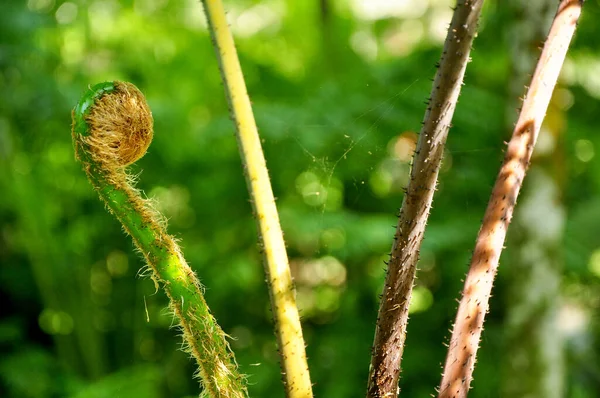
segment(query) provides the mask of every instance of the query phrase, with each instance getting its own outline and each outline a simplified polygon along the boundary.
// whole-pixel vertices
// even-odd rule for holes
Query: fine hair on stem
[[[126,167],[144,155],[153,137],[152,114],[142,93],[133,84],[116,81],[97,84],[87,91],[73,111],[73,125],[72,134],[76,155],[94,188],[108,209],[121,223],[124,229],[132,238],[136,247],[145,259],[156,287],[163,289],[169,300],[169,307],[181,328],[184,344],[184,350],[194,357],[198,365],[198,374],[204,389],[203,394],[213,397],[243,398],[247,396],[245,377],[238,372],[237,365],[225,336],[206,304],[200,282],[185,260],[174,238],[166,233],[166,221],[133,185],[134,179],[127,174]]]

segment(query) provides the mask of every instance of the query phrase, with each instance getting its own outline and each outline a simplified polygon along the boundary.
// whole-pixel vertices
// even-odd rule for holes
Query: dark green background
[[[141,188],[169,218],[169,231],[181,239],[184,254],[206,287],[206,299],[223,329],[237,339],[231,342],[242,371],[248,375],[252,397],[283,397],[268,299],[250,204],[215,57],[199,2],[190,0],[72,0],[4,0],[0,5],[0,303],[0,395],[6,397],[185,397],[199,394],[193,364],[179,349],[181,341],[165,308],[165,298],[139,271],[144,265],[114,218],[106,212],[75,160],[70,135],[70,112],[88,85],[107,80],[127,80],[137,85],[146,95],[155,119],[155,139],[147,155],[132,167]],[[317,397],[357,397],[364,396],[379,293],[409,164],[393,151],[396,138],[418,132],[453,1],[409,2],[397,16],[382,14],[388,2],[362,2],[381,14],[367,18],[352,1],[225,1],[257,120],[297,284],[314,390]],[[516,112],[510,111],[514,98],[510,95],[509,14],[502,2],[488,1],[447,144],[447,152],[423,246],[414,311],[410,319],[401,383],[402,397],[425,397],[432,393],[439,380],[456,303],[479,226]],[[559,255],[564,261],[562,300],[581,322],[556,330],[565,334],[567,397],[600,397],[598,349],[600,294],[600,101],[599,0],[588,0],[548,118],[549,128],[563,131],[553,165],[561,183],[561,203],[568,217]],[[503,360],[512,354],[505,343],[504,308],[510,263],[503,255],[475,373],[472,397],[500,397]],[[521,250],[509,233],[508,251]]]

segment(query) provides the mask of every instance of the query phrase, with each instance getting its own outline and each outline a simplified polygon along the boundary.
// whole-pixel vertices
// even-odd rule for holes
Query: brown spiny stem
[[[446,139],[463,80],[472,44],[476,31],[483,0],[458,0],[446,39],[442,56],[439,63],[412,166],[410,179],[403,202],[399,217],[378,315],[371,363],[367,396],[373,398],[397,396],[401,362],[405,339],[409,305],[411,297],[419,251],[433,197]]]

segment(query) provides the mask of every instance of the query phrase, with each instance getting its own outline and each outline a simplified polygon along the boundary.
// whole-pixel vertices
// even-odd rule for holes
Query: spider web
[[[271,178],[275,177],[274,188],[277,194],[284,191],[286,195],[295,195],[296,203],[300,200],[304,201],[305,212],[311,220],[311,232],[317,237],[328,229],[336,213],[353,214],[376,213],[383,217],[392,217],[401,204],[403,191],[408,182],[412,155],[416,146],[418,130],[425,106],[423,102],[430,87],[428,79],[418,78],[389,94],[382,97],[379,89],[365,90],[364,97],[381,98],[374,106],[352,105],[350,111],[342,112],[336,117],[328,117],[319,107],[327,109],[326,100],[300,112],[287,108],[274,111],[270,108],[268,114],[257,107],[257,119],[264,141],[268,165],[285,164],[287,169],[286,176],[293,175],[295,189],[277,187],[277,181],[290,179],[278,177],[279,171],[270,170]],[[478,156],[494,153],[497,149],[493,147],[478,147],[447,151],[445,163],[449,168],[453,157]],[[315,256],[322,255],[321,248],[318,244],[303,254]],[[278,197],[278,207],[285,213],[288,198]],[[386,207],[373,208],[374,204],[387,203]]]

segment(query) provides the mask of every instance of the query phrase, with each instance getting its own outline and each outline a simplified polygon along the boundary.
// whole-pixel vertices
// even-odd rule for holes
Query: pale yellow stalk
[[[257,223],[264,256],[265,270],[268,282],[286,392],[286,397],[301,398],[313,397],[300,321],[285,245],[268,173],[256,125],[232,35],[228,25],[221,0],[202,0],[220,67],[221,73],[230,107],[230,111],[236,126],[238,143]]]

